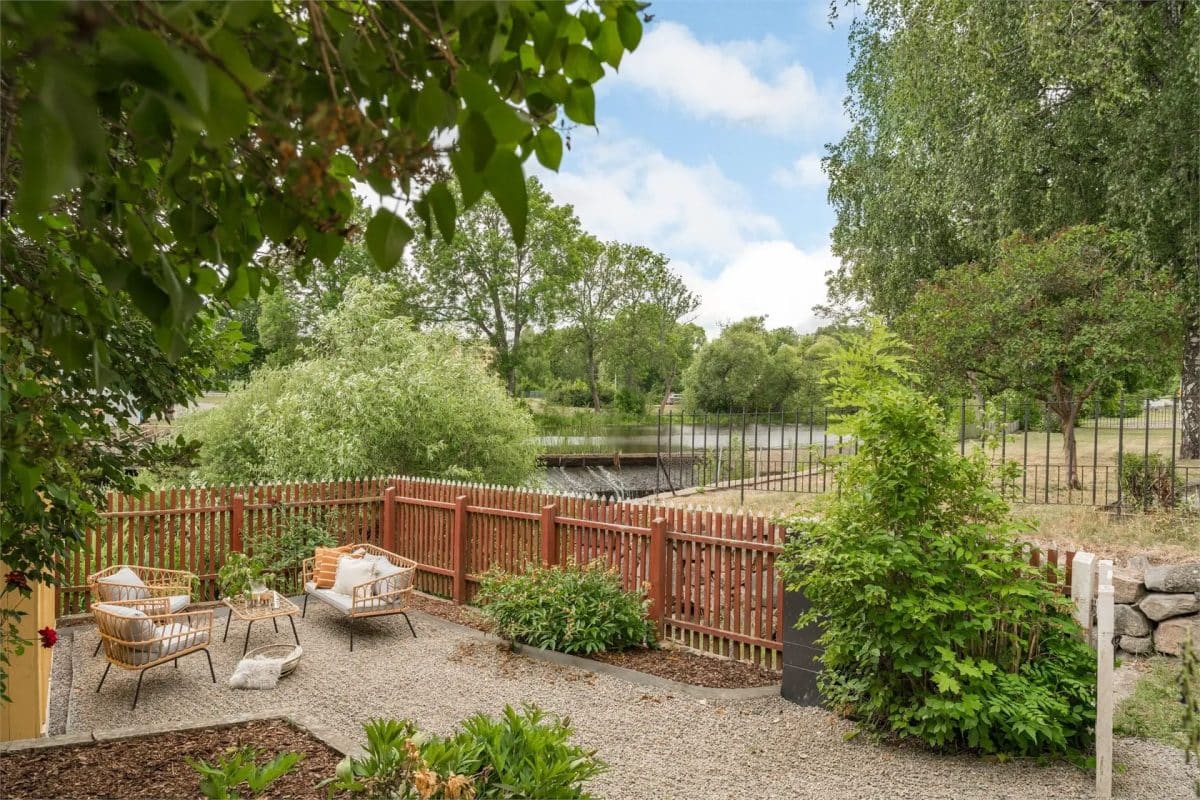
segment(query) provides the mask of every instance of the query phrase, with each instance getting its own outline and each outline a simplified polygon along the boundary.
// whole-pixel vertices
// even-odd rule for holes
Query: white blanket
[[[256,658],[243,658],[238,664],[229,681],[230,688],[239,689],[274,689],[280,677],[284,659]]]

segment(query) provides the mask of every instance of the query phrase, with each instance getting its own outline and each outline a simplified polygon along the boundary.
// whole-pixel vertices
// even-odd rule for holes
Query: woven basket
[[[299,645],[276,644],[261,647],[251,650],[243,657],[247,659],[285,659],[282,666],[280,676],[284,677],[293,673],[300,661],[303,651]]]

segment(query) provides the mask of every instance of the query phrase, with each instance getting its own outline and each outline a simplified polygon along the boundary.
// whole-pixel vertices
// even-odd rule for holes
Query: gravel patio
[[[1093,798],[1091,775],[1064,764],[997,763],[970,757],[938,757],[913,748],[874,744],[861,737],[844,741],[852,726],[818,710],[798,707],[776,697],[734,701],[700,700],[569,667],[554,665],[508,653],[479,633],[418,612],[410,612],[419,637],[413,640],[402,619],[385,618],[356,625],[355,652],[349,653],[345,623],[334,611],[310,602],[307,619],[295,620],[305,654],[299,669],[272,691],[235,691],[226,682],[241,654],[245,625],[234,620],[226,644],[219,641],[225,618],[218,616],[212,654],[218,682],[211,683],[204,655],[190,655],[178,667],[158,667],[147,672],[136,712],[130,710],[137,674],[112,671],[99,695],[95,691],[106,661],[92,653],[98,639],[91,626],[79,626],[59,644],[71,661],[56,668],[54,705],[68,733],[188,720],[206,720],[239,713],[296,710],[317,717],[337,734],[361,742],[361,724],[375,716],[408,717],[423,730],[444,734],[473,712],[497,713],[506,704],[533,702],[549,711],[570,716],[579,743],[595,749],[611,768],[590,787],[602,798],[884,798]],[[1115,748],[1115,797],[1162,800],[1189,799],[1197,768],[1185,766],[1182,751],[1148,742],[1118,739]],[[250,646],[292,640],[286,623],[276,635],[268,624],[257,623]]]

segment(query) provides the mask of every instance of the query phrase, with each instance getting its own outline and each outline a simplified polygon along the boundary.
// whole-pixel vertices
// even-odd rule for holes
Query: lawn
[[[1181,748],[1186,744],[1183,719],[1184,706],[1181,699],[1179,678],[1181,672],[1180,659],[1158,656],[1142,661],[1139,667],[1144,670],[1132,694],[1117,705],[1114,718],[1114,730],[1116,734],[1153,740]]]

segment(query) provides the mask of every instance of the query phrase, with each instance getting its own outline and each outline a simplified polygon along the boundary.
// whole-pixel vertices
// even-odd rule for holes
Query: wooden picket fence
[[[662,636],[688,647],[772,667],[779,667],[783,634],[783,590],[776,564],[785,530],[760,515],[605,500],[588,496],[406,477],[165,490],[135,498],[113,494],[97,528],[87,532],[87,549],[68,561],[57,594],[58,614],[82,613],[90,602],[85,576],[110,564],[127,563],[189,570],[199,577],[197,600],[217,600],[216,574],[229,551],[251,551],[259,537],[274,535],[288,517],[303,519],[329,529],[341,543],[370,542],[419,562],[417,589],[462,603],[472,601],[482,574],[493,568],[518,574],[530,563],[587,563],[598,559],[619,574],[626,589],[645,591]],[[1033,551],[1030,563],[1047,566],[1047,578],[1067,589],[1074,552]]]

